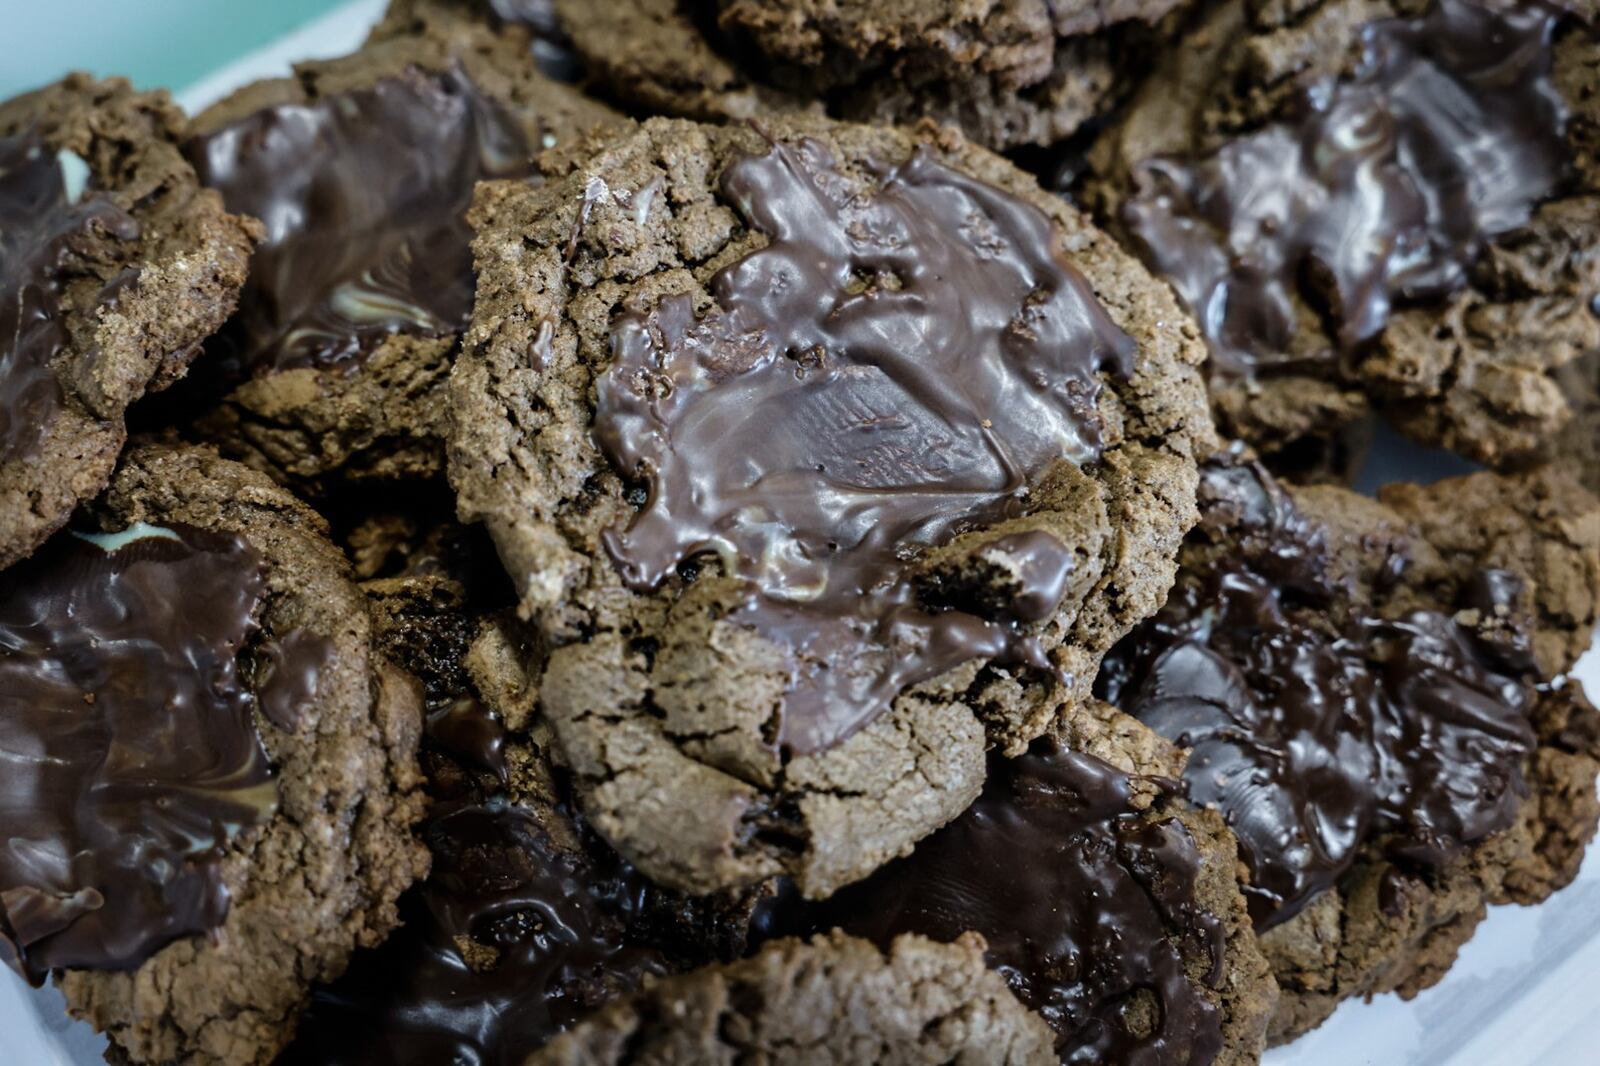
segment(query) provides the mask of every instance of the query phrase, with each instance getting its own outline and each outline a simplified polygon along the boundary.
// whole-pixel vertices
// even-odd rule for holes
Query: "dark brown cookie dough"
[[[375,652],[368,609],[321,520],[259,474],[198,449],[142,446],[130,450],[88,517],[111,535],[96,546],[69,530],[10,573],[8,606],[31,610],[24,629],[11,632],[1,704],[8,738],[18,738],[26,715],[65,700],[41,742],[50,750],[71,710],[85,718],[65,753],[97,781],[93,808],[71,791],[71,870],[41,864],[23,883],[6,883],[0,925],[24,968],[53,967],[70,1012],[106,1032],[122,1061],[265,1063],[288,1041],[314,981],[341,973],[355,949],[379,942],[397,922],[396,899],[426,868],[427,856],[410,834],[423,809],[416,749],[422,724],[417,684]],[[41,822],[18,777],[6,789],[7,824],[15,845]],[[70,615],[28,609],[22,600],[39,580],[67,583],[58,603],[82,602]],[[18,854],[49,855],[47,839]]]
[[[969,935],[949,945],[905,935],[883,950],[861,940],[833,933],[810,941],[788,940],[773,943],[751,958],[653,983],[635,995],[601,1011],[527,1059],[527,1066],[566,1066],[639,1063],[696,1064],[756,1061],[777,1064],[940,1064],[944,1063],[1045,1064],[1056,1063],[1049,1028],[1018,1002],[998,975],[984,968],[982,939]]]
[[[707,891],[787,872],[814,896],[859,878],[965,808],[981,787],[986,746],[1021,750],[1066,705],[1084,700],[1100,654],[1165,595],[1174,549],[1192,518],[1193,455],[1210,437],[1192,327],[1165,290],[1073,210],[996,157],[932,128],[920,134],[808,121],[738,129],[656,119],[578,160],[542,187],[486,185],[474,209],[480,282],[474,328],[452,379],[451,473],[464,519],[485,521],[517,588],[523,610],[555,646],[540,692],[595,828],[651,877],[684,891]],[[708,387],[745,365],[737,394]],[[772,514],[771,527],[727,517]]]
[[[1240,1064],[1259,1061],[1277,994],[1268,966],[1258,949],[1236,875],[1236,842],[1216,812],[1192,808],[1182,798],[1183,755],[1140,724],[1101,704],[1062,722],[1018,757],[992,756],[984,791],[970,808],[903,857],[817,904],[781,894],[757,913],[760,935],[801,935],[834,929],[886,946],[905,933],[947,942],[971,931],[986,940],[985,961],[1052,1027],[1056,1052],[1062,1062]]]
[[[1574,411],[1574,416],[1567,424],[1551,449],[1551,458],[1583,483],[1592,492],[1600,494],[1600,352],[1570,364],[1563,370],[1561,378],[1565,394]]]
[[[423,4],[413,18],[387,22],[367,46],[348,58],[299,65],[293,77],[250,85],[197,117],[188,152],[206,182],[219,190],[232,209],[261,218],[267,227],[237,314],[207,350],[212,372],[230,392],[199,424],[198,432],[230,454],[290,484],[324,492],[331,481],[388,480],[434,475],[442,469],[443,385],[472,308],[470,232],[463,217],[477,179],[528,174],[533,155],[611,117],[606,109],[537,73],[523,38],[500,35],[452,7]]]
[[[1185,775],[1191,800],[1220,811],[1239,838],[1249,908],[1283,994],[1270,1035],[1281,1042],[1319,1024],[1342,998],[1396,990],[1407,996],[1440,978],[1491,902],[1537,902],[1572,879],[1600,812],[1595,795],[1600,719],[1563,672],[1589,643],[1600,586],[1600,503],[1571,480],[1548,469],[1516,477],[1482,474],[1427,487],[1391,485],[1377,502],[1333,486],[1287,490],[1235,452],[1202,467],[1201,522],[1185,546],[1177,583],[1166,607],[1108,655],[1097,687],[1111,702],[1190,751]]]
[[[193,169],[178,151],[186,121],[165,93],[137,93],[123,80],[99,82],[76,74],[56,85],[0,104],[0,560],[2,568],[24,557],[64,524],[75,507],[104,488],[126,437],[123,413],[132,402],[181,378],[201,341],[218,327],[235,306],[255,230],[249,223],[226,213],[218,196],[200,189]]]
[[[1125,0],[1119,3],[988,0],[789,2],[782,0],[626,0],[600,5],[577,0],[555,0],[554,7],[597,91],[650,112],[713,121],[824,109],[839,119],[897,125],[928,118],[961,128],[972,140],[999,150],[1025,145],[1048,145],[1072,135],[1085,123],[1110,111],[1131,81],[1117,72],[1166,36],[1189,0]]]
[[[1319,437],[1375,408],[1410,435],[1497,467],[1513,467],[1543,454],[1572,411],[1558,384],[1559,368],[1600,346],[1595,220],[1599,206],[1595,98],[1600,42],[1568,5],[1512,4],[1489,0],[1324,0],[1273,5],[1230,0],[1199,13],[1090,155],[1095,167],[1086,195],[1195,310],[1212,349],[1211,382],[1221,428],[1268,452]]]
[[[688,899],[663,890],[638,875],[575,817],[567,784],[549,760],[550,729],[536,714],[535,680],[524,664],[538,659],[525,628],[503,612],[487,610],[444,558],[414,553],[403,572],[367,581],[380,648],[423,681],[426,711],[422,759],[433,804],[420,835],[434,858],[430,877],[399,902],[404,926],[374,951],[358,953],[342,978],[316,990],[295,1042],[278,1061],[283,1064],[511,1064],[648,976],[663,975],[743,953],[751,898]]]

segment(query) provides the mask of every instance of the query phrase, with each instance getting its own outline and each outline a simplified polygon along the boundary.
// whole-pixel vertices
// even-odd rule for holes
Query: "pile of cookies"
[[[1319,1025],[1342,1000],[1436,983],[1492,903],[1536,904],[1573,879],[1599,817],[1600,717],[1570,676],[1600,612],[1600,61],[1595,5],[1504,0],[395,0],[362,49],[247,88],[191,117],[157,94],[78,76],[0,105],[0,803],[0,956],[35,984],[50,978],[123,1063],[1245,1063]],[[1376,427],[1455,453],[1478,469],[1443,482],[1351,489]]]

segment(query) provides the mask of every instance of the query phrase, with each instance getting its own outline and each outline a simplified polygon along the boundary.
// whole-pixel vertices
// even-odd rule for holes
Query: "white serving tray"
[[[1443,982],[1406,1003],[1394,996],[1343,1004],[1326,1024],[1294,1044],[1267,1053],[1266,1066],[1554,1066],[1600,1062],[1600,845],[1594,846],[1576,882],[1539,908],[1494,907]],[[95,1066],[103,1062],[104,1039],[65,1015],[62,998],[52,987],[34,990],[7,970],[0,977],[0,1066]],[[385,7],[385,0],[357,0],[218,71],[178,94],[179,101],[192,112],[257,79],[287,74],[292,61],[341,55],[357,47]],[[1459,461],[1413,447],[1392,434],[1381,433],[1361,482],[1364,489],[1393,480],[1435,480],[1459,470]],[[1574,673],[1600,699],[1600,643],[1599,639]]]

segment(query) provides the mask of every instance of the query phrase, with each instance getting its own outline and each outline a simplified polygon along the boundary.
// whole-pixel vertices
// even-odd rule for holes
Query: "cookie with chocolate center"
[[[971,807],[902,857],[818,904],[781,894],[757,912],[758,935],[786,935],[838,930],[889,948],[899,936],[914,934],[945,942],[976,932],[985,942],[984,959],[1022,1002],[1049,1023],[1057,1062],[1232,1064],[1259,1061],[1277,990],[1258,948],[1236,878],[1236,844],[1217,813],[1193,808],[1183,799],[1181,753],[1131,720],[1104,706],[1043,736],[1015,759],[992,755],[984,791]]]
[[[1595,247],[1594,73],[1599,42],[1571,5],[1498,3],[1493,0],[1389,0],[1260,5],[1241,2],[1214,5],[1201,14],[1094,149],[1088,196],[1152,267],[1169,279],[1202,326],[1211,350],[1210,381],[1222,428],[1268,452],[1299,448],[1376,408],[1409,435],[1501,468],[1543,456],[1574,409],[1558,383],[1561,367],[1600,347]]]
[[[710,121],[819,110],[850,121],[905,125],[924,118],[959,127],[973,140],[997,150],[1058,142],[1115,106],[1132,80],[1118,73],[1118,64],[1134,63],[1166,35],[1189,0],[1127,0],[1117,3],[1048,0],[909,0],[897,3],[834,0],[824,3],[783,0],[624,0],[604,5],[555,0],[554,8],[595,91],[652,112]]]
[[[1440,978],[1491,902],[1537,902],[1572,879],[1596,822],[1597,718],[1565,671],[1591,641],[1600,582],[1600,503],[1570,479],[1548,469],[1518,477],[1484,474],[1428,487],[1391,485],[1376,502],[1339,488],[1286,489],[1236,451],[1202,468],[1201,521],[1184,549],[1178,580],[1166,606],[1108,655],[1097,685],[1107,699],[1190,752],[1184,775],[1191,801],[1220,811],[1239,840],[1251,913],[1283,993],[1271,1035],[1284,1041],[1320,1023],[1343,997],[1395,990],[1407,996]]]
[[[199,421],[199,434],[282,481],[322,493],[338,482],[419,477],[438,473],[442,465],[443,383],[472,309],[473,278],[466,213],[476,181],[529,174],[533,155],[610,116],[607,110],[537,73],[525,40],[499,36],[461,13],[437,12],[434,19],[386,27],[361,51],[344,59],[300,65],[294,77],[251,85],[202,113],[186,149],[205,183],[219,191],[230,209],[259,218],[266,228],[238,312],[206,350],[213,387],[227,390],[220,406]]]
[[[184,374],[201,341],[219,326],[235,306],[255,231],[249,222],[227,213],[216,194],[201,189],[194,171],[178,151],[187,123],[165,93],[137,93],[123,80],[99,82],[77,74],[56,85],[0,104],[0,568],[22,559],[65,523],[75,507],[104,489],[126,437],[124,413],[144,393],[162,389]]]
[[[553,648],[539,688],[591,823],[646,875],[685,892],[706,892],[787,872],[812,896],[859,878],[962,810],[980,790],[987,746],[1021,750],[1067,705],[1084,700],[1101,653],[1163,596],[1177,545],[1192,518],[1193,453],[1209,438],[1194,332],[1167,292],[1082,217],[1004,162],[953,137],[811,122],[734,129],[655,119],[568,161],[544,185],[486,184],[474,208],[480,285],[474,327],[452,380],[451,476],[464,518],[486,522],[528,616]]]
[[[0,794],[11,843],[0,863],[0,941],[11,964],[36,981],[53,972],[70,1011],[107,1033],[118,1055],[131,1062],[212,1061],[264,1064],[287,1042],[313,982],[340,973],[356,948],[379,942],[397,922],[396,899],[426,868],[426,855],[410,833],[423,810],[416,754],[422,722],[418,689],[374,649],[368,610],[320,519],[258,474],[199,450],[142,445],[126,454],[106,494],[79,521],[0,577],[0,745],[14,768]]]

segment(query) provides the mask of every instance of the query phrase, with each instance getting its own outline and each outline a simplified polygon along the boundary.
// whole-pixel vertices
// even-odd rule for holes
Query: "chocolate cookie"
[[[1585,484],[1590,491],[1600,494],[1600,352],[1568,365],[1563,371],[1562,378],[1565,394],[1575,413],[1555,442],[1552,451],[1552,458]]]
[[[358,954],[343,978],[317,990],[296,1040],[279,1063],[335,1064],[473,1062],[508,1066],[647,976],[663,975],[742,952],[751,901],[735,898],[688,900],[644,880],[573,816],[566,784],[548,760],[549,728],[535,713],[526,634],[514,619],[489,611],[433,560],[364,585],[373,601],[380,647],[423,680],[427,712],[422,757],[434,803],[421,834],[434,859],[430,878],[400,902],[405,925],[377,950]]]
[[[1283,1041],[1319,1024],[1342,998],[1394,990],[1408,996],[1440,978],[1491,902],[1536,902],[1572,879],[1600,812],[1595,795],[1600,719],[1562,672],[1589,643],[1600,581],[1600,504],[1569,479],[1547,470],[1515,478],[1483,474],[1427,487],[1392,485],[1377,502],[1331,486],[1288,490],[1235,452],[1202,468],[1201,521],[1185,548],[1177,584],[1165,608],[1108,655],[1097,686],[1107,699],[1190,751],[1185,776],[1191,800],[1220,811],[1239,839],[1251,912],[1282,992],[1271,1036]]]
[[[1236,844],[1218,814],[1186,805],[1177,781],[1184,763],[1176,749],[1110,708],[1062,723],[1015,759],[992,755],[985,790],[969,810],[918,844],[915,851],[818,904],[782,898],[762,909],[757,929],[786,935],[836,929],[886,947],[906,933],[946,942],[973,931],[986,939],[986,964],[1003,976],[1020,1001],[1047,1020],[1060,1062],[1238,1064],[1259,1061],[1277,992],[1253,934],[1236,877]]]
[[[267,227],[237,314],[207,350],[213,373],[232,389],[218,408],[198,423],[201,434],[231,454],[289,483],[324,492],[330,481],[419,477],[438,473],[442,467],[443,385],[472,308],[471,236],[463,217],[477,180],[529,173],[532,155],[609,116],[608,111],[536,72],[526,45],[435,4],[413,20],[386,25],[367,47],[344,59],[300,65],[294,77],[251,85],[198,116],[188,151],[205,182],[220,191],[231,209],[261,218]]]
[[[1021,751],[1066,706],[1084,701],[1102,652],[1161,601],[1192,509],[1194,454],[1210,437],[1192,327],[1162,287],[1072,209],[1002,161],[956,137],[795,120],[754,129],[654,120],[573,160],[544,185],[486,184],[474,208],[480,281],[474,327],[452,378],[451,475],[464,519],[485,521],[529,616],[553,646],[540,693],[593,826],[650,877],[684,892],[706,892],[786,872],[817,897],[866,874],[968,806],[981,787],[987,745]]]
[[[486,24],[498,32],[514,35],[519,43],[531,53],[540,72],[559,81],[575,82],[581,73],[577,58],[555,12],[553,0],[391,0],[373,34],[374,39],[427,32],[432,27],[443,27],[454,33],[465,21]]]
[[[53,971],[71,1012],[106,1032],[122,1061],[265,1063],[287,1042],[313,982],[339,974],[356,948],[379,942],[397,922],[396,899],[426,868],[426,855],[410,834],[423,809],[416,753],[421,724],[416,684],[374,652],[368,611],[320,519],[260,475],[197,449],[144,446],[129,451],[87,525],[60,533],[31,558],[6,572],[7,595],[0,605],[0,718],[11,757],[34,763],[37,773],[9,775],[1,798],[12,843],[0,863],[0,942],[13,965],[36,980]]]
[[[862,940],[835,934],[806,942],[788,940],[772,944],[750,959],[654,983],[638,994],[601,1011],[526,1060],[529,1066],[600,1066],[604,1064],[690,1064],[749,1062],[780,1064],[938,1064],[943,1063],[1054,1064],[1049,1029],[1019,1003],[997,975],[984,969],[981,940],[971,935],[945,945],[915,936],[902,936],[883,951]]]
[[[896,125],[927,118],[959,127],[974,141],[996,149],[1053,144],[1111,109],[1132,79],[1118,74],[1117,63],[1132,64],[1153,42],[1164,38],[1190,0],[1131,0],[1110,4],[1080,0],[1011,0],[973,3],[957,0],[795,2],[791,0],[625,0],[599,5],[579,0],[554,0],[555,8],[597,90],[652,112],[710,121],[825,109],[836,118]]]
[[[218,196],[200,189],[194,171],[178,151],[186,121],[165,93],[135,93],[124,80],[97,82],[77,74],[56,85],[0,104],[0,569],[28,555],[65,522],[76,506],[104,489],[126,438],[124,412],[134,400],[181,377],[200,344],[233,310],[255,231],[249,223],[226,213]]]
[[[1492,465],[1512,467],[1542,453],[1572,412],[1556,380],[1560,367],[1600,346],[1595,218],[1600,207],[1596,96],[1600,41],[1568,5],[1470,0],[1336,0],[1270,5],[1231,0],[1202,13],[1091,154],[1097,171],[1087,194],[1194,311],[1211,346],[1211,383],[1221,427],[1269,452],[1319,436],[1375,407],[1410,435]]]

